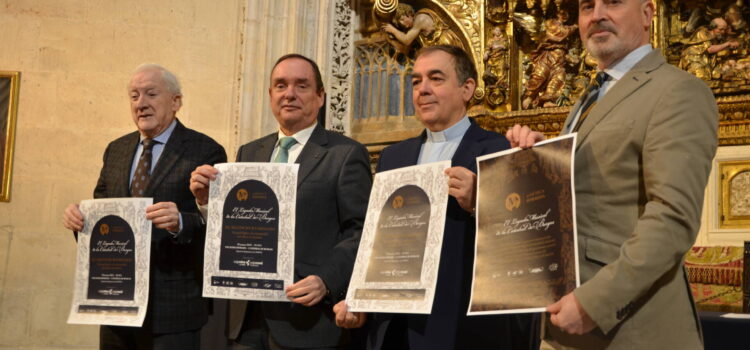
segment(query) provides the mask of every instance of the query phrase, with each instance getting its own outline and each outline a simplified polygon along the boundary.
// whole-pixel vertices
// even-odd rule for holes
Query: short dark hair
[[[292,54],[287,54],[280,57],[276,62],[273,67],[271,72],[282,62],[289,59],[296,58],[301,59],[307,62],[312,66],[315,78],[316,90],[319,92],[324,90],[324,87],[321,74],[318,66],[313,60],[306,57],[300,54],[294,53],[290,53]]]
[[[434,46],[426,46],[419,50],[416,55],[415,60],[423,55],[437,51],[441,51],[446,53],[453,57],[455,70],[459,83],[463,85],[470,77],[477,83],[477,70],[471,58],[462,48],[451,45],[436,45]]]

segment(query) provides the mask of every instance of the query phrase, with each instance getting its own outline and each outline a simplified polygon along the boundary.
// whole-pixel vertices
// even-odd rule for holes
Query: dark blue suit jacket
[[[175,202],[182,216],[183,229],[176,238],[165,230],[152,227],[150,268],[149,305],[143,327],[151,329],[155,333],[177,333],[201,328],[207,321],[207,300],[202,298],[202,280],[205,225],[198,211],[194,197],[189,189],[190,174],[197,166],[226,162],[226,154],[222,146],[208,136],[187,128],[178,121],[157,162],[143,197],[152,197],[154,202]],[[94,198],[130,197],[129,174],[140,137],[137,131],[119,138],[108,145],[103,157],[103,165],[94,193]]]
[[[392,329],[405,327],[410,349],[512,349],[517,348],[511,342],[511,334],[515,340],[527,342],[528,331],[517,333],[531,326],[526,324],[532,316],[520,316],[521,325],[517,316],[466,316],[470,295],[473,265],[475,234],[475,221],[473,216],[461,208],[455,198],[449,197],[435,298],[432,313],[428,315],[406,315],[374,314],[367,346],[374,349],[384,349],[384,339],[387,346],[392,346],[391,339],[385,340],[387,331],[389,337],[397,336],[401,338],[403,329]],[[508,142],[502,135],[482,129],[471,119],[471,124],[460,143],[452,159],[452,166],[462,166],[476,173],[476,157],[510,148]],[[420,151],[426,137],[425,131],[420,136],[406,140],[383,149],[376,171],[385,171],[417,164]]]
[[[335,303],[344,298],[352,271],[366,212],[367,200],[371,187],[369,156],[365,147],[354,140],[324,129],[322,125],[318,124],[296,160],[299,165],[295,230],[295,282],[310,275],[320,276],[331,294],[316,305],[309,307],[289,302],[248,302],[244,300],[230,300],[228,335],[231,339],[237,339],[248,325],[244,325],[247,308],[260,306],[271,334],[281,346],[293,348],[314,348],[338,346],[347,332],[336,326],[332,308]],[[242,146],[237,153],[237,162],[269,162],[279,133],[273,133]]]

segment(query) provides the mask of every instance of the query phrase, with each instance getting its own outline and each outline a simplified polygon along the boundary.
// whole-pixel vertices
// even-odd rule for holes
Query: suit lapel
[[[300,164],[298,174],[297,183],[298,187],[303,181],[319,163],[324,157],[327,152],[325,147],[328,143],[328,139],[324,129],[320,124],[317,124],[313,131],[308,141],[297,158],[296,163]]]
[[[388,168],[392,169],[415,165],[418,163],[420,151],[423,144],[426,138],[426,130],[423,130],[420,136],[413,138],[405,140],[405,152],[401,156],[393,158],[394,166]]]
[[[615,84],[607,93],[604,97],[597,102],[586,119],[582,124],[578,132],[576,149],[580,146],[595,127],[599,123],[603,120],[612,109],[644,85],[651,79],[650,72],[662,65],[665,61],[658,50],[653,50],[638,63]],[[579,101],[576,106],[581,102]]]
[[[275,132],[266,136],[259,142],[258,146],[252,149],[247,158],[241,160],[243,161],[252,162],[271,162],[271,157],[275,146],[278,139],[278,132]]]
[[[566,132],[564,131],[572,128],[568,126],[568,124],[573,122],[573,118],[575,117],[576,110],[577,112],[583,102],[583,99],[581,98],[580,97],[572,107],[563,125],[562,130],[560,134],[561,135],[569,134],[571,132]]]
[[[470,119],[471,124],[464,135],[452,159],[452,166],[462,166],[468,169],[476,169],[476,157],[480,155],[482,151],[482,148],[478,141],[482,138],[481,129],[474,121]]]
[[[146,189],[144,192],[144,196],[153,196],[154,191],[171,171],[186,149],[185,142],[185,128],[178,120],[175,128],[169,138],[160,156],[152,173]]]
[[[115,159],[121,159],[124,161],[112,163],[118,167],[112,170],[115,177],[115,189],[116,193],[111,196],[124,197],[130,196],[130,174],[133,164],[134,158],[140,138],[138,131],[129,135],[125,143],[124,147],[113,151],[117,153],[113,155]]]

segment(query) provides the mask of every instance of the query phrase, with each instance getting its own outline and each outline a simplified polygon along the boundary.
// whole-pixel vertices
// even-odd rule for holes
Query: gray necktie
[[[146,187],[149,184],[152,161],[152,148],[157,142],[150,138],[146,138],[142,141],[143,149],[131,182],[131,197],[143,197]]]
[[[289,150],[293,145],[297,143],[296,139],[290,136],[280,138],[279,143],[279,147],[278,152],[273,162],[278,163],[288,163],[288,156]]]
[[[572,130],[572,132],[577,132],[581,125],[595,105],[603,83],[607,80],[609,76],[604,71],[599,71],[592,80],[587,88],[583,101],[579,109],[581,112],[579,116],[575,126]]]

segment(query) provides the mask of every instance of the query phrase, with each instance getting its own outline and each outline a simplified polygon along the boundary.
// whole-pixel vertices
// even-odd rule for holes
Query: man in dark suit
[[[466,316],[470,293],[474,253],[475,223],[473,215],[475,207],[476,157],[508,149],[509,143],[499,135],[485,130],[465,115],[476,86],[477,72],[470,58],[462,49],[452,46],[430,46],[420,50],[415,61],[412,75],[413,99],[417,117],[426,128],[420,136],[402,141],[383,150],[377,168],[382,171],[443,160],[452,160],[452,167],[447,170],[450,199],[448,205],[436,292],[432,312],[428,315],[407,315],[373,314],[369,342],[374,349],[517,349],[530,347],[531,316]],[[343,301],[336,305],[337,321],[343,327],[361,326],[365,315],[347,312]]]
[[[332,305],[344,297],[351,273],[365,215],[371,183],[369,156],[365,147],[353,140],[325,129],[316,122],[319,109],[324,104],[324,91],[319,69],[313,61],[301,55],[291,54],[280,58],[272,70],[269,92],[272,111],[279,124],[279,131],[244,145],[238,151],[237,162],[282,162],[299,163],[295,231],[295,283],[285,288],[290,302],[251,302],[234,300],[230,302],[228,329],[229,337],[235,339],[239,348],[260,349],[339,349],[344,343],[345,332],[335,325]],[[217,170],[206,164],[196,169],[191,178],[191,188],[201,206],[206,204],[210,178],[214,180]]]
[[[207,321],[207,305],[201,294],[205,224],[199,213],[189,187],[190,172],[198,165],[226,162],[226,154],[222,146],[207,136],[185,127],[174,117],[182,104],[180,86],[175,76],[160,65],[146,64],[137,68],[128,86],[132,116],[138,130],[117,139],[109,144],[104,154],[103,165],[94,193],[94,198],[139,197],[152,197],[155,203],[147,208],[144,214],[153,224],[151,244],[151,263],[148,313],[141,328],[128,327],[100,326],[100,348],[108,349],[198,349],[200,345],[200,329]],[[64,210],[63,223],[65,227],[76,232],[83,228],[83,218],[77,204],[71,204]]]
[[[581,38],[587,50],[598,62],[598,80],[591,84],[587,94],[572,107],[562,133],[577,132],[574,173],[580,274],[582,285],[547,307],[541,349],[703,349],[700,326],[683,265],[685,254],[694,243],[700,224],[704,192],[717,145],[718,112],[714,96],[706,84],[698,78],[667,63],[660,50],[650,46],[650,28],[656,8],[652,0],[579,0],[579,25]],[[543,139],[543,135],[517,124],[505,134],[514,146],[529,147]]]

